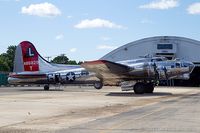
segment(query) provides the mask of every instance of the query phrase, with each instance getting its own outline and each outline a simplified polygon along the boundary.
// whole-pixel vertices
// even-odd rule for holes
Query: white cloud
[[[100,38],[104,41],[108,41],[112,39],[109,37],[104,36]]]
[[[140,8],[149,9],[156,9],[163,10],[171,8],[174,8],[178,6],[179,5],[178,0],[155,0],[157,1],[153,1],[148,4],[142,5],[141,4]]]
[[[73,27],[80,29],[93,28],[107,28],[120,29],[124,28],[123,26],[116,24],[108,20],[98,18],[90,20],[88,19],[82,20],[82,21]]]
[[[97,46],[97,49],[102,50],[112,50],[117,48],[117,46],[105,45],[101,45]]]
[[[72,52],[72,53],[77,51],[77,48],[72,48],[71,47],[70,52]]]
[[[62,40],[64,37],[64,35],[62,34],[60,34],[56,36],[55,39],[58,40]]]
[[[50,3],[46,2],[44,3],[36,4],[32,4],[27,7],[23,6],[25,7],[22,7],[21,12],[23,14],[33,15],[43,17],[49,17],[61,15],[61,11],[54,5]]]
[[[188,13],[191,14],[200,14],[200,2],[196,3],[194,3],[190,5],[187,9]]]

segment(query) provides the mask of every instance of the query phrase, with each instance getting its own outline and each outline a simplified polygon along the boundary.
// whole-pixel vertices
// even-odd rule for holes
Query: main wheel
[[[134,85],[134,90],[135,94],[144,94],[145,92],[145,84],[141,82],[139,82]]]
[[[97,90],[102,89],[103,85],[103,83],[101,82],[95,82],[94,85],[95,89],[99,89]]]
[[[154,89],[154,84],[152,83],[148,83],[146,84],[145,93],[153,93]]]
[[[49,90],[49,85],[44,85],[44,90],[46,90],[44,91]]]

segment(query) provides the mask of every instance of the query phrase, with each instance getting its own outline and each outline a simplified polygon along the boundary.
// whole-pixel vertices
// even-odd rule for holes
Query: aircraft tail
[[[58,71],[64,70],[68,70],[73,69],[80,68],[80,65],[71,65],[57,64],[51,63],[44,59],[38,52],[35,47],[31,42],[27,41],[22,41],[17,47],[15,53],[14,65],[14,69],[13,72],[33,72],[46,73]]]
[[[39,71],[39,64],[38,57],[38,53],[33,44],[27,41],[24,41],[20,43],[17,47],[15,53],[14,66],[14,70],[12,71],[17,72],[32,71],[32,72],[37,71]]]
[[[31,42],[27,41],[22,41],[17,47],[15,53],[14,65],[14,69],[13,72],[45,72],[57,70],[58,68],[54,66],[43,58],[37,51],[33,44]]]

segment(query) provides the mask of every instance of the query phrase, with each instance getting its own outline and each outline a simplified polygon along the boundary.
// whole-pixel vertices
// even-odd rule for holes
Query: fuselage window
[[[187,63],[182,63],[182,67],[187,67]]]
[[[87,71],[81,71],[81,75],[89,75],[89,72]]]
[[[180,68],[180,63],[176,63],[176,67],[179,68]]]

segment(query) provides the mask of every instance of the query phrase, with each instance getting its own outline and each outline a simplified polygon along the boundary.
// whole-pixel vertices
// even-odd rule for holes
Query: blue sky
[[[66,54],[71,59],[78,60],[94,60],[100,58],[115,48],[136,40],[148,37],[165,35],[186,37],[198,40],[200,40],[200,0],[0,0],[0,53],[4,53],[9,45],[16,45],[25,40],[31,41],[36,47],[40,54],[45,57],[48,56],[54,57],[60,54]]]

